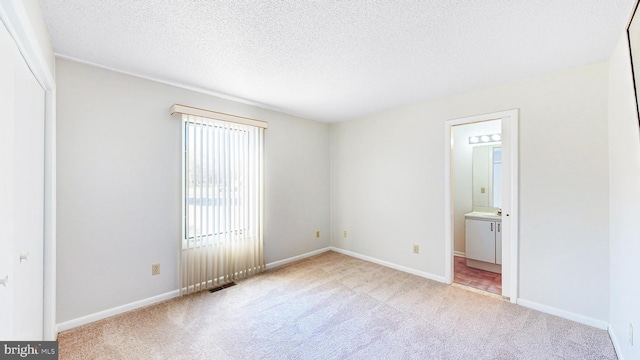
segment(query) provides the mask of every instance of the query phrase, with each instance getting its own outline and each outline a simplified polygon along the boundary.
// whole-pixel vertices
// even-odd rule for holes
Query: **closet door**
[[[4,276],[9,276],[6,287],[0,286],[0,292],[6,291],[13,301],[2,298],[12,310],[12,324],[8,338],[16,340],[41,340],[43,336],[43,261],[44,217],[44,154],[45,92],[36,80],[10,37],[8,43],[6,29],[1,27],[0,44],[3,57],[10,55],[11,59],[0,68],[0,73],[4,82],[12,84],[12,88],[3,89],[12,101],[2,119],[2,132],[6,129],[11,132],[2,135],[2,141],[7,137],[8,142],[1,141],[0,152],[9,152],[13,158],[3,157],[2,171],[3,183],[7,183],[7,189],[3,190],[0,213],[9,215],[9,223],[3,224],[11,230],[2,236],[3,249],[2,262],[7,269],[0,269],[0,279]],[[4,334],[7,329],[1,329],[0,333]]]
[[[15,288],[14,301],[15,321],[14,325],[16,340],[41,340],[43,335],[43,267],[44,211],[44,144],[45,94],[20,55],[17,55],[15,70],[14,150],[14,247],[17,253],[14,253],[15,266]]]
[[[0,110],[0,158],[0,283],[6,279],[6,284],[0,286],[0,335],[0,339],[7,340],[13,340],[13,326],[14,322],[13,305],[14,292],[13,281],[13,250],[13,164],[14,159],[13,144],[13,125],[14,91],[13,70],[15,59],[14,55],[15,46],[5,27],[0,22]]]

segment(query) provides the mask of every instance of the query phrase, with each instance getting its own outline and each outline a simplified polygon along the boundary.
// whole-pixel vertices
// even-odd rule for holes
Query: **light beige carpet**
[[[607,332],[522,307],[491,297],[432,281],[333,252],[328,252],[262,274],[240,282],[236,286],[214,293],[204,292],[167,301],[64,332],[59,335],[60,359],[537,359],[615,359],[616,355]]]

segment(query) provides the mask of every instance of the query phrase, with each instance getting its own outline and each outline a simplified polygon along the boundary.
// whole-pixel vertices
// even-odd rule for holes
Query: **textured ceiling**
[[[316,120],[334,122],[434,98],[607,60],[629,17],[634,0],[367,0],[239,0],[221,1],[189,0],[40,0],[56,54],[148,77],[189,86],[245,100],[265,107]]]

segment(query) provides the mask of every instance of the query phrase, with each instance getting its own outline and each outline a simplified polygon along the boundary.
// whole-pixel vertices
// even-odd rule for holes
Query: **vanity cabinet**
[[[466,248],[465,250],[467,259],[475,260],[498,265],[502,265],[502,247],[501,224],[501,220],[489,218],[485,219],[478,217],[471,218],[467,217],[465,221],[465,234]]]

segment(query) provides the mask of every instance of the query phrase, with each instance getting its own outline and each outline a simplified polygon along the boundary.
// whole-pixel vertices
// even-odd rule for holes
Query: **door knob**
[[[24,254],[20,254],[20,261],[21,263],[24,259],[24,261],[28,261],[28,259],[29,253],[22,253]]]
[[[8,275],[6,275],[2,278],[0,278],[0,285],[4,286],[5,288],[6,286],[6,284],[8,280]]]

